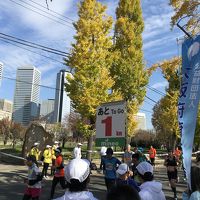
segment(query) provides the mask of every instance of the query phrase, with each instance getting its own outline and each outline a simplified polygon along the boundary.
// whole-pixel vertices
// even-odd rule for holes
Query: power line
[[[33,85],[40,87],[51,89],[61,91],[66,91],[64,90],[63,90],[56,88],[44,85],[40,84],[37,84],[25,81],[17,80],[16,78],[6,77],[8,76],[3,76],[1,77],[9,80],[17,81],[15,82],[20,82],[28,84]]]
[[[26,40],[16,37],[10,35],[0,32],[0,35],[2,35],[13,39],[21,41],[26,43],[31,44],[35,46],[38,46],[46,49],[60,53],[66,55],[64,54],[69,55],[71,55],[69,53],[55,49],[56,48],[45,47],[47,46],[42,45],[32,42]]]
[[[69,54],[69,53],[62,51],[58,50],[54,48],[47,47],[36,43],[25,40],[20,38],[9,35],[4,33],[0,32],[0,36],[1,35],[11,38],[24,42],[37,46],[51,50],[57,52],[65,54]]]
[[[53,61],[57,62],[63,65],[66,65],[64,63],[55,59],[51,57],[47,56],[44,55],[31,50],[20,46],[7,41],[5,41],[5,40],[0,38],[0,40],[6,43],[13,45],[17,47],[25,50],[36,54],[49,59]]]
[[[40,15],[46,18],[51,19],[51,20],[60,24],[68,27],[72,29],[74,29],[74,28],[68,25],[61,22],[50,17],[40,13],[41,12],[36,11],[21,4],[14,1],[15,0],[9,0],[12,2],[27,9]]]
[[[48,50],[48,48],[43,48],[38,46],[34,46],[27,43],[17,41],[6,37],[0,36],[1,39],[2,37],[2,39],[17,43],[22,45],[37,49],[48,52],[49,53],[55,54],[61,56],[66,57],[66,55],[59,53],[58,53],[55,51]]]
[[[147,85],[146,87],[151,90],[163,96],[164,96],[166,95],[162,92],[156,89],[151,87],[152,86]],[[152,65],[154,65],[154,63],[148,60],[145,60],[148,62]]]
[[[76,22],[74,20],[59,13],[53,10],[49,9],[48,10],[62,17],[72,21],[72,22]],[[34,2],[36,1],[30,0],[28,1],[30,1],[37,5],[38,5],[46,9],[46,7],[41,4]]]
[[[139,110],[151,113],[153,114],[153,112],[143,109],[139,109]]]
[[[23,3],[28,5],[33,8],[38,9],[38,10],[43,12],[51,16],[55,17],[60,20],[70,24],[71,26],[72,23],[62,18],[58,17],[55,15],[51,14],[48,12],[42,9],[38,8],[38,7],[31,4],[23,0],[18,0],[22,2],[23,2]],[[41,4],[40,5],[41,7]]]
[[[57,88],[44,85],[40,84],[37,84],[25,81],[17,80],[16,78],[6,77],[8,76],[3,76],[1,77],[9,80],[12,80],[18,82],[20,82],[33,85],[45,88],[56,90],[60,91],[64,91],[66,90],[62,90]],[[143,109],[139,109],[146,112],[152,113],[153,112]],[[156,103],[158,102],[156,102],[150,98],[146,96],[147,98]]]
[[[166,95],[162,92],[148,85],[146,87],[151,90],[158,94],[162,95],[160,96],[164,96]]]
[[[143,101],[152,106],[154,106],[154,105],[145,100]]]
[[[157,102],[146,95],[145,96],[145,97],[155,103],[157,103]]]
[[[66,57],[66,55],[52,51],[47,49],[35,46],[27,44],[28,43],[21,42],[11,39],[1,36],[0,37],[1,38],[3,38],[5,40],[11,41],[19,44],[34,48],[45,51],[51,53],[62,56]]]

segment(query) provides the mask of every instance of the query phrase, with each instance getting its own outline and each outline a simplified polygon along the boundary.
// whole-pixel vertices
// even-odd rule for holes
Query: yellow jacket
[[[35,156],[37,161],[38,161],[40,153],[39,149],[37,147],[33,147],[30,151],[29,155],[34,155]]]
[[[56,159],[55,153],[54,149],[55,151],[56,147],[57,146],[53,145],[52,152],[52,159]]]
[[[51,163],[52,161],[52,150],[50,149],[45,149],[43,154],[44,158],[44,161],[42,162],[47,163]]]

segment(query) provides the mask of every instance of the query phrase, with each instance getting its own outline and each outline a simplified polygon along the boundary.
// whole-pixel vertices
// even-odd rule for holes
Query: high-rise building
[[[38,117],[39,111],[39,98],[40,86],[39,86],[41,79],[41,73],[39,70],[32,66],[29,66],[25,67],[20,67],[17,69],[16,82],[13,111],[13,121],[20,123],[21,123],[25,126],[26,126],[32,121]]]
[[[0,120],[4,118],[8,118],[10,121],[12,117],[12,111],[13,103],[11,101],[4,99],[0,99]]]
[[[146,117],[145,113],[137,113],[135,116],[136,120],[138,124],[137,123],[137,128],[135,129],[139,129],[146,130],[147,129],[146,124]]]
[[[40,115],[41,119],[49,123],[52,123],[54,119],[53,120],[54,114],[54,101],[55,103],[54,99],[47,99],[49,100],[45,100],[41,102],[40,109]]]
[[[56,88],[55,98],[54,111],[54,122],[59,122],[63,123],[65,119],[65,117],[69,116],[72,110],[71,101],[65,90],[66,77],[69,73],[71,76],[71,73],[70,73],[65,70],[61,70],[59,71],[61,72],[57,73]]]
[[[1,87],[1,83],[3,74],[3,63],[0,62],[0,85]]]

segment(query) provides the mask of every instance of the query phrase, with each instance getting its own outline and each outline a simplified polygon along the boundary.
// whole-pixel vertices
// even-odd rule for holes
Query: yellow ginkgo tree
[[[141,2],[140,0],[119,0],[118,6],[116,10],[115,36],[114,34],[115,39],[113,47],[113,53],[115,57],[111,68],[111,74],[113,77],[115,82],[113,88],[121,93],[124,100],[127,100],[128,114],[128,135],[131,136],[134,134],[134,130],[136,126],[135,115],[138,111],[140,106],[144,99],[146,92],[145,86],[147,85],[148,81],[148,74],[145,68],[143,61],[143,52],[142,48],[143,44],[142,37],[142,33],[144,29],[144,23],[142,15]]]
[[[66,63],[71,69],[74,75],[67,77],[68,82],[66,85],[66,89],[73,103],[75,110],[80,114],[81,118],[79,125],[79,130],[83,132],[84,136],[88,139],[88,149],[91,150],[92,138],[93,134],[95,133],[94,128],[96,112],[96,108],[102,103],[108,102],[114,100],[119,100],[120,96],[118,96],[116,92],[109,93],[109,89],[113,88],[114,81],[110,75],[110,69],[112,62],[112,55],[110,50],[112,46],[112,37],[109,35],[112,27],[112,18],[106,15],[106,6],[103,5],[95,0],[85,0],[80,2],[78,14],[79,18],[77,22],[73,24],[76,30],[76,34],[74,37],[75,41],[72,45],[71,55],[66,59]]]
[[[170,148],[175,148],[176,143],[178,138],[180,138],[179,129],[178,123],[177,108],[179,93],[180,83],[179,70],[181,63],[181,59],[177,57],[173,58],[173,59],[165,61],[158,65],[161,68],[163,76],[168,82],[169,84],[168,88],[166,88],[166,95],[154,106],[153,111],[152,119],[152,123],[160,138],[164,139],[166,141],[168,139]]]
[[[181,19],[185,17],[187,18],[183,21],[185,22],[186,20],[186,26],[188,30],[189,31],[193,34],[199,33],[200,29],[200,1],[198,0],[170,0],[170,5],[174,8],[175,14],[172,16],[171,21],[172,26],[176,25],[177,22]]]

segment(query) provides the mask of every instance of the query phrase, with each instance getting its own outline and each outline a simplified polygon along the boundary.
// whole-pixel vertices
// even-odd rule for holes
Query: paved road
[[[15,166],[7,164],[0,162],[0,200],[21,200],[22,198],[25,186],[23,182],[23,178],[26,177],[27,172],[27,168],[24,166]],[[91,176],[91,179],[89,187],[89,188],[94,194],[94,196],[101,200],[105,199],[106,191],[105,185],[104,182],[103,175],[98,173],[95,170]],[[160,165],[156,167],[155,172],[155,179],[161,181],[163,184],[164,192],[167,198],[167,200],[171,200],[173,195],[169,186],[166,174],[166,170],[164,166]],[[48,200],[50,192],[51,184],[51,179],[47,180],[44,180],[42,184],[43,184],[43,191],[40,200]],[[182,173],[179,173],[180,179],[177,190],[179,199],[181,199],[181,193],[186,189],[186,185],[183,180],[183,176]],[[58,187],[57,185],[57,190],[55,194],[55,197],[61,196],[64,192],[59,185]]]

